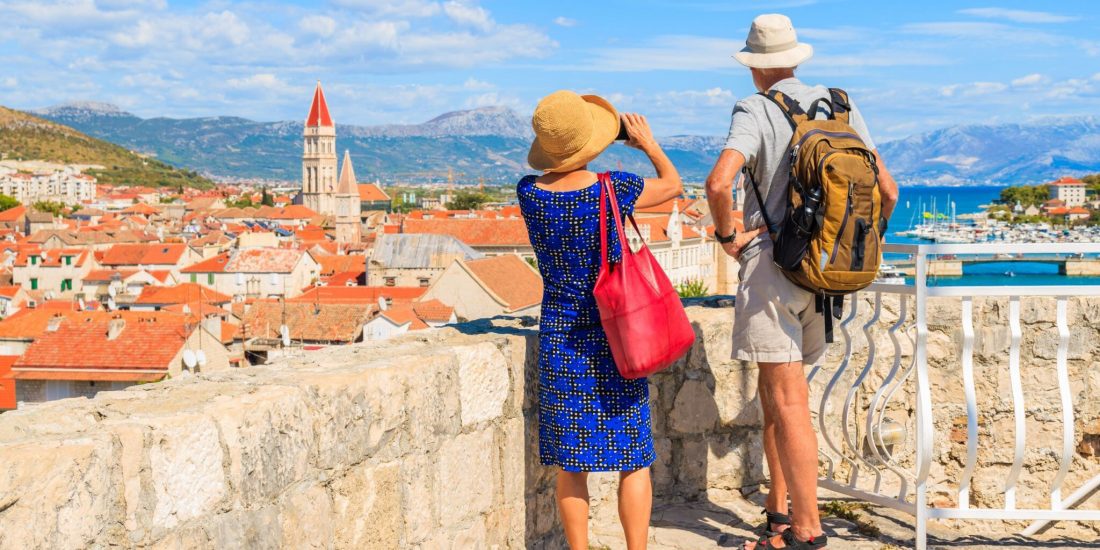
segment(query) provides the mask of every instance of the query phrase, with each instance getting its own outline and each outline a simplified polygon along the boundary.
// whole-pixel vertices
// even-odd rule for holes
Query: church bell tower
[[[320,82],[318,82],[304,130],[302,165],[302,186],[301,193],[303,205],[320,214],[336,215],[337,157],[335,145],[336,129],[330,114]]]

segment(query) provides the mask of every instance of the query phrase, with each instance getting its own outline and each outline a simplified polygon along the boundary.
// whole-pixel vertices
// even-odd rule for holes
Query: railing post
[[[929,380],[927,368],[927,286],[926,282],[928,258],[924,247],[920,246],[915,257],[916,321],[917,333],[914,353],[917,378],[916,379],[917,402],[916,421],[917,435],[915,468],[916,466],[915,495],[916,550],[927,550],[927,525],[929,513],[927,497],[927,483],[930,470],[933,429]]]

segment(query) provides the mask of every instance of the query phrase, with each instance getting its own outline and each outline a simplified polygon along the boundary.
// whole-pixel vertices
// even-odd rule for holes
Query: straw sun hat
[[[580,168],[594,159],[616,139],[620,128],[620,118],[615,108],[607,100],[595,95],[579,95],[573,92],[564,90],[552,93],[541,100],[535,110],[531,122],[536,136],[528,156],[528,162],[533,169],[546,172],[564,172]]]
[[[797,35],[790,19],[786,16],[778,14],[767,14],[759,16],[753,20],[746,43],[746,47],[734,55],[737,61],[748,67],[760,69],[781,68],[793,68],[810,59],[813,54],[813,46],[798,42]]]

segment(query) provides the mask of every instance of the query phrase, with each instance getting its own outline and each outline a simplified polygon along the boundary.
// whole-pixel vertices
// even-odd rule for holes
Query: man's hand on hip
[[[739,260],[742,250],[758,236],[764,232],[762,227],[757,229],[745,232],[738,233],[733,242],[721,244],[725,253],[734,258]]]

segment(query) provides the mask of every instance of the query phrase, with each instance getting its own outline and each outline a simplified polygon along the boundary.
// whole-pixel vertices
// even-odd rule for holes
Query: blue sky
[[[788,14],[817,55],[798,72],[804,80],[844,87],[853,95],[880,141],[959,123],[1005,122],[1100,113],[1100,20],[1092,2],[889,2],[825,0],[725,1],[695,0],[578,1],[402,0],[288,0],[264,2],[141,0],[0,0],[0,104],[28,110],[70,100],[108,101],[144,117],[236,115],[262,120],[303,120],[315,80],[322,79],[337,122],[360,124],[419,122],[450,110],[502,103],[528,115],[540,96],[562,87],[606,95],[620,108],[649,114],[658,134],[725,134],[732,104],[753,91],[747,71],[729,57],[742,46],[751,18],[766,11]]]

